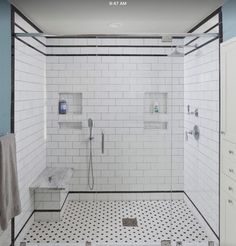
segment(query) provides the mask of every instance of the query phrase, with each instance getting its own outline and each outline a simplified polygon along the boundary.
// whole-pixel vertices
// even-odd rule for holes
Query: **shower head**
[[[88,126],[90,129],[93,128],[93,121],[90,117],[88,120]]]
[[[169,54],[169,57],[184,57],[184,53],[183,53],[179,51],[178,52],[177,46],[173,52]]]

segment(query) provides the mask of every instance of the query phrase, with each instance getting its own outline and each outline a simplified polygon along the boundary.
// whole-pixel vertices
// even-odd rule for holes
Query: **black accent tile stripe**
[[[103,194],[107,193],[112,194],[119,194],[123,193],[128,194],[133,193],[137,194],[144,193],[184,193],[184,191],[182,190],[168,190],[164,191],[164,190],[157,191],[151,190],[153,191],[69,191],[69,194]]]
[[[142,45],[46,45],[46,47],[53,48],[174,48],[178,46],[174,45]]]
[[[192,50],[186,53],[185,52],[185,56],[189,55],[190,54],[203,47],[218,39],[220,38],[218,37],[216,37],[212,39],[203,44]]]
[[[51,39],[75,39],[73,38],[82,39],[116,39],[162,39],[162,36],[155,36],[157,37],[149,36],[137,36],[133,35],[128,36],[116,35],[84,35],[81,35],[77,36],[50,36],[46,38]],[[173,36],[173,39],[184,39],[184,36]]]
[[[18,37],[15,37],[15,39],[16,39],[23,43],[29,47],[40,53],[41,53],[41,54],[46,56],[46,54],[33,46],[29,44],[23,40]]]
[[[17,14],[30,25],[31,25],[37,32],[42,33],[44,32],[38,27],[30,20],[19,10],[14,6],[12,6],[15,13]]]
[[[30,37],[32,38],[45,47],[47,47],[46,44],[45,44],[37,38],[35,37]],[[15,22],[15,26],[25,33],[28,33],[26,30],[16,23]]]
[[[41,51],[28,43],[20,38],[16,36],[15,37],[15,38],[29,47],[42,54],[46,56],[135,56],[152,57],[165,57],[169,55],[167,54],[47,54]]]
[[[165,57],[169,55],[166,54],[46,54],[46,56],[134,56],[151,57]]]
[[[205,33],[211,32],[210,31],[220,25],[219,24],[218,22],[217,24],[216,24],[204,32]],[[189,45],[195,41],[199,39],[199,37],[197,37],[191,40],[187,43],[185,44],[186,46]]]
[[[209,20],[219,13],[221,12],[221,7],[217,9],[204,19],[188,31],[188,33],[192,33],[204,24]]]

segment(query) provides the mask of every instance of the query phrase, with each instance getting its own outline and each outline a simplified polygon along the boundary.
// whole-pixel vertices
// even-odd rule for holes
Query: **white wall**
[[[184,145],[184,190],[200,211],[216,233],[218,234],[219,220],[219,39],[216,40],[192,53],[184,57],[184,127],[186,132],[192,130],[194,125],[198,125],[200,129],[200,138],[197,142],[191,135]],[[187,114],[187,105],[190,105],[192,111],[199,109],[199,117]],[[209,40],[205,38],[201,38],[194,42],[199,45]],[[217,28],[211,32],[218,32]],[[213,26],[212,20],[210,20],[210,25]]]
[[[130,191],[171,190],[171,177],[174,190],[183,190],[183,58],[132,56],[75,56],[47,56],[47,63],[47,133],[47,165],[55,167],[65,166],[75,168],[71,190],[88,190],[87,180],[88,166],[88,140],[89,134],[87,120],[91,117],[94,121],[94,139],[93,143],[95,190]],[[94,45],[98,44],[107,45],[140,45],[140,48],[124,48],[120,47],[110,48],[48,48],[47,54],[89,54],[93,53],[104,54],[153,54],[158,53],[165,54],[170,53],[170,48],[142,48],[142,45],[166,45],[158,39],[51,39],[47,39],[47,45]],[[58,116],[58,103],[59,97],[58,92],[81,92],[83,96],[83,113],[79,115]],[[144,98],[145,92],[168,92],[168,114],[163,116],[144,114]],[[169,123],[167,130],[156,130],[144,129],[144,123],[145,121],[165,120]],[[73,120],[82,122],[83,128],[79,130],[59,129],[58,120]],[[101,131],[105,132],[105,154],[101,155]],[[173,111],[173,142],[171,145],[171,107]],[[182,43],[182,40],[175,40],[173,44]],[[173,156],[173,166],[171,166],[171,152]]]
[[[45,64],[46,60],[45,56],[15,38],[15,130],[16,137],[17,161],[20,195],[22,206],[22,213],[16,217],[16,234],[31,214],[33,210],[33,194],[30,194],[29,187],[34,180],[38,175],[46,166],[46,124],[45,114],[46,110],[45,105],[46,88],[45,75]],[[16,13],[15,18],[15,22],[27,31],[31,33],[36,31],[20,17]],[[44,47],[32,38],[22,38],[22,40],[39,49],[45,51]],[[21,32],[23,31],[16,27],[15,32]]]

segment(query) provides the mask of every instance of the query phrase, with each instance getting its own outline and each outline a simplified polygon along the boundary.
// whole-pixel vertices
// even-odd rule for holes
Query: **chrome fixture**
[[[90,117],[88,120],[88,126],[90,131],[89,140],[89,162],[88,179],[88,185],[91,191],[92,189],[93,191],[94,185],[94,180],[93,165],[93,161],[92,140],[94,139],[92,135],[93,123],[93,121]]]
[[[185,140],[188,141],[188,139],[189,135],[193,135],[195,139],[195,140],[199,140],[200,136],[200,130],[198,126],[196,124],[193,128],[193,130],[189,131],[185,131]]]
[[[190,113],[190,105],[187,105],[187,111],[189,115]]]
[[[103,130],[101,134],[102,134],[102,143],[101,144],[102,154],[104,154],[104,140],[105,136]]]
[[[199,140],[200,136],[200,130],[198,126],[196,124],[193,129],[193,135],[195,139],[195,140]]]
[[[53,175],[49,176],[48,179],[49,183],[53,182],[52,181]]]
[[[197,107],[194,111],[190,111],[190,105],[187,105],[187,113],[192,115],[196,115],[194,116],[197,117],[199,116],[199,112]]]
[[[194,134],[193,133],[193,131],[185,131],[185,140],[188,141],[189,134],[190,135]]]

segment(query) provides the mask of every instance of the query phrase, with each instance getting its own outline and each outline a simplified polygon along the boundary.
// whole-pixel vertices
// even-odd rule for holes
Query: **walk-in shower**
[[[44,167],[72,169],[73,175],[68,184],[58,189],[46,191],[36,197],[24,196],[23,204],[28,204],[23,211],[31,211],[32,204],[40,204],[40,208],[33,208],[35,219],[21,240],[30,243],[81,243],[125,245],[135,244],[150,245],[159,245],[164,242],[169,243],[194,243],[198,245],[218,240],[219,174],[218,166],[219,88],[219,12],[202,26],[197,28],[191,33],[172,34],[102,35],[83,35],[61,36],[43,34],[29,28],[27,23],[16,14],[15,41],[16,72],[15,77],[16,110],[15,115],[16,133],[19,164],[30,161],[35,149],[40,159],[35,158],[35,177]],[[68,106],[67,114],[58,114],[58,103],[62,97]],[[29,214],[26,212],[16,221],[18,233]],[[29,136],[24,136],[25,125],[33,130]],[[30,84],[31,95],[23,84]],[[195,125],[195,134],[188,134],[185,141],[185,134],[193,131]],[[25,194],[29,186],[24,183]],[[28,115],[34,116],[29,123]],[[197,114],[189,112],[197,109]],[[36,144],[39,138],[42,144]],[[20,176],[25,173],[20,169]],[[163,39],[164,35],[172,37]]]

